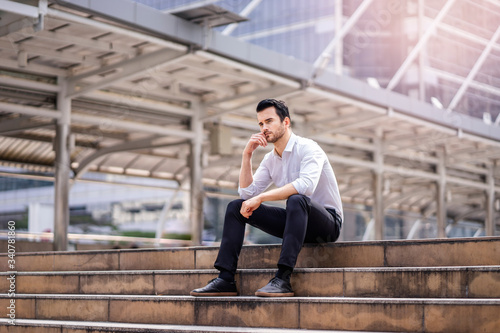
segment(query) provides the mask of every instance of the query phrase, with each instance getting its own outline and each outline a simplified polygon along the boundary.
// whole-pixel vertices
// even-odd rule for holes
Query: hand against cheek
[[[261,204],[262,201],[256,197],[243,201],[242,206],[240,211],[241,215],[248,219],[256,209],[258,209]]]

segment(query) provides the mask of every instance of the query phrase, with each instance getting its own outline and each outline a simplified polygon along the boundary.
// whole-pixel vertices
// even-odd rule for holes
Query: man
[[[292,132],[289,111],[284,102],[272,99],[266,99],[257,104],[257,117],[261,132],[252,135],[243,151],[239,182],[239,193],[242,199],[230,202],[226,212],[222,239],[218,256],[214,265],[220,272],[219,277],[209,282],[205,287],[193,290],[190,294],[194,296],[237,296],[237,291],[234,276],[236,272],[238,258],[243,244],[246,222],[272,235],[282,238],[282,247],[276,275],[268,284],[256,292],[255,296],[274,297],[287,297],[295,295],[289,280],[299,253],[304,243],[319,243],[336,241],[339,235],[343,217],[341,201],[335,176],[326,154],[314,141],[297,136]],[[256,172],[252,175],[251,159],[254,152],[259,146],[265,147],[271,142],[275,148],[265,156]],[[287,199],[286,209],[264,205],[263,202],[281,200]],[[265,191],[273,182],[277,188]]]

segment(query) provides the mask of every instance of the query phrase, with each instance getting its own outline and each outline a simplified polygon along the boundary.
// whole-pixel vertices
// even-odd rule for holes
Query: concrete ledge
[[[500,254],[500,236],[479,238],[416,240],[329,243],[324,245],[306,244],[298,257],[297,267],[312,268],[359,267],[463,266],[497,265]],[[170,269],[212,269],[219,247],[189,247],[187,248],[132,249],[58,252],[28,253],[20,253],[16,255],[16,269],[21,272],[32,271],[114,270],[142,269],[147,270]],[[240,268],[275,268],[282,245],[249,245],[242,248],[239,265]],[[7,272],[7,254],[0,254],[0,269]]]
[[[483,267],[395,268],[347,268],[343,269],[327,268],[297,268],[292,277],[292,284],[297,296],[344,297],[410,297],[423,298],[427,297],[438,298],[500,298],[500,266],[487,266]],[[208,281],[217,276],[217,270],[169,270],[149,271],[137,270],[135,271],[93,271],[71,272],[19,272],[16,277],[16,292],[23,294],[98,294],[158,295],[188,295],[191,290],[205,285]],[[238,271],[236,278],[240,295],[251,296],[274,276],[275,269],[246,269]],[[9,288],[7,277],[10,273],[0,273],[0,292],[6,293]]]
[[[198,298],[187,296],[133,296],[127,295],[117,296],[95,295],[90,296],[76,295],[16,295],[16,301],[32,301],[35,305],[35,313],[19,315],[21,319],[108,321],[126,323],[245,327],[261,327],[303,329],[320,329],[421,332],[496,332],[500,331],[500,300],[476,299],[406,299],[384,298],[340,298],[302,297],[266,299],[254,297],[244,297]],[[9,300],[4,293],[0,298],[0,307],[6,306]]]
[[[0,333],[4,333],[8,332],[13,333],[21,332],[48,333],[74,332],[83,333],[112,332],[147,332],[154,333],[167,332],[178,333],[182,332],[203,333],[246,333],[250,332],[263,333],[305,333],[304,330],[298,329],[249,328],[241,327],[193,326],[195,325],[175,325],[141,324],[130,324],[102,322],[65,321],[47,320],[30,320],[24,319],[16,320],[16,326],[9,325],[6,319],[0,319]],[[307,330],[307,333],[323,333],[326,331],[320,330]],[[334,331],[338,333],[357,333],[352,331]],[[363,333],[371,333],[365,331]]]
[[[16,240],[15,247],[16,245],[16,253],[27,252],[49,251],[53,251],[53,242],[40,242],[21,240]],[[8,249],[8,239],[0,239],[0,248],[2,252]]]

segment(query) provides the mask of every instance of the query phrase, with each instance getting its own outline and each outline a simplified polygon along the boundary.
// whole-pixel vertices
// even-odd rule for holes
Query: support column
[[[486,180],[487,182],[488,188],[485,192],[486,199],[486,203],[485,208],[486,208],[485,231],[485,236],[495,236],[495,212],[494,208],[495,194],[494,171],[495,168],[494,161],[491,161],[488,172]]]
[[[203,122],[200,120],[202,111],[199,107],[198,110],[191,120],[191,129],[195,134],[195,138],[191,140],[190,153],[190,175],[191,179],[190,194],[190,218],[192,225],[192,241],[194,245],[201,245],[202,241],[202,235],[204,222],[203,213],[203,200],[202,167],[202,154],[203,132]]]
[[[375,237],[376,240],[384,240],[384,229],[385,219],[383,199],[383,185],[384,181],[383,168],[384,160],[383,153],[382,140],[378,137],[375,141],[374,161],[376,164],[376,168],[373,172],[373,186],[374,198],[373,213]]]
[[[437,150],[438,163],[437,166],[437,172],[439,179],[436,183],[436,198],[437,208],[436,212],[437,226],[437,234],[438,238],[446,238],[447,215],[446,200],[446,180],[445,157],[445,151],[444,147],[440,147],[442,148]]]
[[[67,89],[66,80],[59,78],[59,84],[61,89],[57,97],[57,107],[62,116],[57,122],[56,126],[55,149],[55,186],[54,209],[54,236],[53,247],[55,251],[66,251],[68,247],[69,204],[70,176],[70,155],[71,151],[70,142],[70,128],[71,106],[71,99],[66,97]]]

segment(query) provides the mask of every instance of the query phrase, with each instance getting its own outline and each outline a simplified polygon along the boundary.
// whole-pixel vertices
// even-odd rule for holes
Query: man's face
[[[257,118],[261,131],[265,136],[268,143],[274,143],[280,139],[285,134],[286,130],[286,126],[289,120],[287,118],[282,122],[277,114],[274,105],[261,111],[257,113]]]

